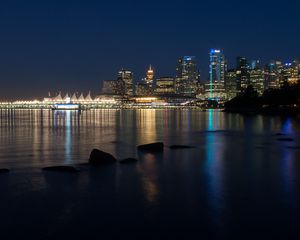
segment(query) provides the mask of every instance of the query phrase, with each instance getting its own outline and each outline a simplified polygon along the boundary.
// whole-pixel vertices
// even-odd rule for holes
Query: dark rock
[[[285,141],[290,142],[295,140],[292,138],[280,138],[276,140],[281,141]]]
[[[3,173],[9,173],[11,171],[8,169],[0,169],[0,174]]]
[[[123,142],[121,141],[115,140],[117,141],[112,141],[109,143],[116,144],[121,144]]]
[[[75,165],[80,167],[81,165],[83,167],[91,165],[88,163],[78,163],[80,164],[77,164]]]
[[[182,145],[172,145],[168,148],[173,149],[175,150],[176,149],[187,149],[196,148],[194,146]]]
[[[128,158],[120,160],[120,163],[123,164],[136,163],[138,160],[135,158]]]
[[[140,145],[137,147],[139,151],[150,152],[162,152],[164,149],[164,144],[162,142],[158,142],[156,143],[147,144],[143,145]]]
[[[72,166],[54,166],[50,167],[46,167],[41,170],[48,171],[59,172],[63,172],[76,173],[80,171],[76,168]]]
[[[300,146],[289,146],[286,148],[291,149],[300,149]]]
[[[99,166],[111,164],[115,163],[117,160],[114,156],[110,154],[97,149],[93,149],[90,155],[89,160],[89,164],[95,166]]]

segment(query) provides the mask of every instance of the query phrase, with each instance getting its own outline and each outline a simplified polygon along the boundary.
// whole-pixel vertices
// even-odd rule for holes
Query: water
[[[202,112],[195,110],[95,110],[79,112],[65,111],[17,110],[0,110],[0,167],[12,168],[11,174],[0,175],[0,188],[1,192],[0,209],[1,214],[0,229],[4,236],[40,236],[40,239],[50,239],[58,236],[75,238],[95,234],[108,234],[115,237],[129,237],[158,238],[169,237],[181,239],[195,235],[204,239],[244,239],[280,237],[282,239],[292,239],[299,238],[300,216],[299,200],[300,196],[300,134],[299,117],[244,116],[237,114],[228,114],[217,111]],[[117,164],[100,170],[83,167],[78,175],[43,173],[41,167],[54,165],[86,163],[90,152],[94,147],[111,153],[119,159],[130,157],[139,158],[139,163],[131,165]],[[163,140],[166,146],[165,151],[160,154],[145,154],[137,152],[136,145]],[[196,146],[192,149],[170,150],[167,146],[180,144]],[[283,137],[293,138],[295,141],[277,141]],[[21,231],[13,231],[16,225]],[[276,136],[280,132],[285,136]]]

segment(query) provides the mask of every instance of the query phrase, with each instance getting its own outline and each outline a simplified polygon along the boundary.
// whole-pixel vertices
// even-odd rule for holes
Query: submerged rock
[[[78,163],[80,164],[76,164],[76,166],[83,167],[91,165],[88,163]]]
[[[80,171],[76,168],[72,166],[53,166],[51,167],[46,167],[41,170],[47,171],[60,172],[65,172],[76,173]]]
[[[138,160],[135,158],[128,158],[120,160],[121,165],[122,164],[125,164],[136,163]]]
[[[98,149],[93,149],[90,155],[89,160],[89,164],[94,166],[98,166],[111,164],[116,163],[117,159],[112,155],[109,153],[104,152]]]
[[[153,143],[142,145],[140,145],[137,147],[139,151],[150,152],[162,152],[164,149],[164,143],[160,142],[156,142],[158,143]]]
[[[287,134],[281,133],[276,133],[275,136],[285,136]]]
[[[281,141],[287,141],[290,142],[295,140],[292,138],[280,138],[276,140]]]
[[[187,149],[196,148],[194,146],[182,145],[172,145],[168,147],[171,149]]]
[[[122,142],[123,141],[114,140],[116,141],[112,141],[109,143],[116,144],[121,144]]]
[[[3,173],[9,173],[11,171],[8,169],[0,169],[0,174]]]

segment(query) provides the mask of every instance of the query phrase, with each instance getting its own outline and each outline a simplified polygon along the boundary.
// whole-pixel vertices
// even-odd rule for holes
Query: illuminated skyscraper
[[[251,60],[249,65],[249,69],[252,70],[260,68],[260,61],[258,60]]]
[[[152,89],[150,89],[149,85],[144,81],[140,81],[136,83],[135,88],[135,94],[138,96],[151,96],[152,94]]]
[[[229,70],[228,70],[225,75],[225,82],[226,98],[227,100],[231,100],[232,98],[236,97],[238,92],[237,91],[236,71],[233,69]]]
[[[178,60],[176,71],[175,89],[177,94],[183,95],[186,96],[193,96],[197,93],[197,89],[199,78],[199,72],[197,66],[197,62],[196,57],[192,56],[184,56]]]
[[[250,84],[258,93],[260,95],[262,95],[264,91],[265,87],[265,75],[264,70],[259,68],[257,68],[249,70],[249,74]]]
[[[211,99],[219,100],[225,98],[225,74],[227,70],[227,67],[225,57],[222,51],[217,49],[211,49],[209,56],[210,56],[210,62],[209,69],[210,67],[209,76],[209,83],[205,85],[206,98]]]
[[[281,73],[283,68],[283,65],[281,61],[271,61],[270,63],[266,65],[265,72],[265,85],[267,89],[270,88],[280,88],[281,77]]]
[[[175,93],[174,82],[174,78],[172,77],[161,77],[156,80],[156,86],[155,93],[158,95],[164,95],[173,94]]]
[[[149,68],[146,73],[146,78],[142,78],[141,81],[137,82],[135,86],[135,91],[136,95],[141,96],[149,96],[153,95],[154,87],[154,71],[151,65],[150,64]]]
[[[124,83],[124,95],[132,96],[133,94],[133,73],[130,71],[123,69],[118,73],[118,80],[116,81],[121,81],[119,82]],[[122,85],[121,83],[120,85]]]
[[[101,89],[102,94],[116,94],[116,82],[118,81],[114,80],[104,80],[102,83],[102,91]]]
[[[249,71],[249,67],[247,59],[244,57],[237,57],[236,76],[237,74],[237,87],[238,91],[242,91],[247,88],[250,84]]]
[[[290,84],[291,85],[299,83],[299,62],[298,60],[293,60],[295,61],[284,64],[283,68],[281,72],[281,80],[280,85]]]
[[[154,75],[154,70],[153,70],[151,65],[150,65],[146,75],[146,82],[150,85],[154,84],[153,83]]]
[[[221,50],[212,49],[210,53],[210,82],[224,84],[225,80],[225,73],[227,69],[225,68],[227,68],[224,54],[223,53]]]

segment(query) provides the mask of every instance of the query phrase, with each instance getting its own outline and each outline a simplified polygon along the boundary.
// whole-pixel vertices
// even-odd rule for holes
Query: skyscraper
[[[244,57],[237,57],[236,69],[237,81],[237,87],[238,91],[241,91],[245,89],[250,85],[249,70],[248,62],[246,58]]]
[[[124,95],[132,96],[133,94],[133,73],[130,71],[123,69],[118,73],[118,80],[116,80],[124,83]]]
[[[153,70],[151,65],[150,65],[146,75],[146,81],[148,85],[152,87],[154,78],[154,70]]]
[[[280,88],[280,84],[282,80],[283,81],[281,74],[281,73],[283,69],[283,65],[281,61],[276,61],[272,60],[271,62],[266,65],[265,70],[265,85],[267,89],[270,88]]]
[[[136,83],[135,91],[136,95],[141,96],[149,96],[153,95],[154,87],[154,71],[151,65],[150,64],[149,68],[146,73],[146,77],[141,79],[141,80]]]
[[[292,62],[284,64],[283,68],[281,72],[281,85],[288,84],[295,84],[299,83],[299,61],[297,60],[295,60]]]
[[[197,86],[199,79],[199,72],[197,66],[197,62],[196,57],[192,56],[184,56],[178,60],[176,71],[176,78],[175,85],[176,93],[179,94],[187,96],[195,96],[195,95],[197,91]]]
[[[260,68],[260,61],[258,60],[251,60],[249,65],[249,69],[252,70]]]
[[[135,94],[138,96],[143,96],[143,97],[147,96],[151,96],[153,92],[152,90],[147,83],[147,82],[142,80],[142,81],[137,82],[135,86]]]
[[[211,49],[210,53],[209,54],[210,59],[209,72],[209,82],[205,87],[206,98],[211,99],[219,100],[225,98],[225,74],[227,70],[227,67],[225,57],[222,51],[218,49]]]
[[[114,80],[104,80],[102,83],[102,91],[101,89],[102,94],[117,94],[116,83],[118,81]]]
[[[174,94],[175,90],[174,85],[174,78],[172,77],[161,77],[156,80],[156,86],[155,93],[159,95],[163,95]]]
[[[233,98],[237,96],[237,86],[236,77],[236,73],[235,69],[231,69],[226,72],[225,78],[225,82],[226,98],[227,100],[231,100]]]
[[[225,73],[227,69],[225,58],[225,57],[222,51],[221,50],[213,49],[210,52],[210,82],[213,83],[220,83],[224,84],[225,80]]]
[[[251,69],[249,72],[250,85],[257,91],[259,95],[262,95],[264,91],[265,87],[265,75],[264,70],[259,68],[254,68],[256,69]]]

